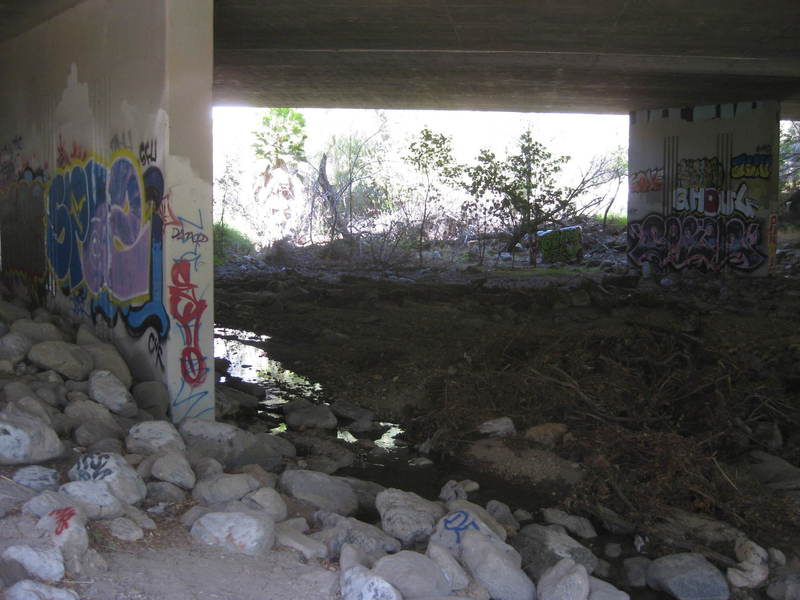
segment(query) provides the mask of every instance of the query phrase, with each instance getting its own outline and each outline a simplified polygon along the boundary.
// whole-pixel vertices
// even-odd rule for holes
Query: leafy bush
[[[214,225],[214,261],[215,265],[221,265],[226,263],[233,255],[250,253],[254,248],[253,242],[242,232],[222,222],[216,222]]]

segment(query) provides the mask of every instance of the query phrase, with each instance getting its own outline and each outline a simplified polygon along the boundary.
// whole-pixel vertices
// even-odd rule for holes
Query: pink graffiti
[[[66,508],[57,509],[50,512],[49,515],[54,517],[56,520],[56,524],[55,535],[59,535],[70,527],[69,522],[77,513],[73,507],[64,507]]]
[[[174,264],[171,271],[170,300],[170,313],[174,317],[181,327],[185,345],[181,354],[181,370],[183,379],[192,387],[196,386],[204,382],[208,370],[206,366],[206,359],[200,348],[199,337],[202,317],[207,307],[207,303],[204,299],[198,298],[196,292],[197,286],[191,282],[191,262],[181,259]]]

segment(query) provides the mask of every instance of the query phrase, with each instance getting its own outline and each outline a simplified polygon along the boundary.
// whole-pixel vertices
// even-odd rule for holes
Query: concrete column
[[[91,324],[100,337],[113,341],[129,362],[137,380],[162,380],[170,389],[174,421],[190,416],[213,418],[213,290],[211,213],[211,114],[213,0],[88,0],[0,46],[0,68],[5,90],[0,99],[0,229],[3,274],[12,271],[22,282],[46,284],[50,305],[76,320]],[[19,202],[26,193],[32,202]]]
[[[629,156],[629,259],[632,264],[662,270],[681,270],[691,268],[714,272],[732,272],[759,275],[767,274],[774,259],[778,203],[778,168],[779,106],[777,102],[746,102],[690,108],[638,111],[631,114]]]

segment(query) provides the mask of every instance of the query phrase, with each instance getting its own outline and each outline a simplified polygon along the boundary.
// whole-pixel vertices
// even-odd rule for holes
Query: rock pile
[[[0,478],[0,574],[7,598],[78,598],[71,590],[55,587],[65,580],[85,579],[107,567],[101,555],[90,547],[87,523],[106,520],[112,536],[135,544],[157,526],[143,509],[159,512],[169,505],[185,509],[180,519],[197,543],[218,547],[222,551],[262,557],[277,544],[293,549],[308,560],[339,561],[341,594],[347,600],[470,598],[474,600],[626,600],[626,590],[646,586],[682,600],[728,600],[733,588],[764,588],[773,600],[797,600],[799,573],[785,565],[786,559],[777,549],[766,550],[740,534],[732,537],[736,562],[725,574],[700,554],[687,553],[653,557],[642,555],[625,556],[621,573],[616,573],[585,544],[597,537],[602,524],[548,507],[537,524],[530,514],[493,499],[483,507],[468,500],[475,482],[447,482],[436,501],[411,493],[332,474],[353,459],[304,432],[285,436],[250,432],[226,423],[186,419],[177,428],[166,420],[170,402],[166,388],[156,381],[136,382],[119,353],[82,326],[76,333],[60,318],[40,309],[31,314],[17,303],[0,303],[0,374],[0,465],[14,466],[10,478]],[[331,409],[300,402],[286,408],[287,420],[296,429],[335,428],[338,415],[360,423],[373,417],[343,405]],[[503,436],[515,430],[509,418],[488,423],[482,430],[488,436]],[[619,544],[608,544],[606,557],[620,557]],[[379,515],[372,523],[363,515]]]

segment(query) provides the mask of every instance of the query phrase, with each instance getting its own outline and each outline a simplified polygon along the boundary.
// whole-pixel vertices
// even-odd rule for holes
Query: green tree
[[[780,142],[780,163],[779,170],[780,190],[785,192],[800,189],[800,121],[790,121],[782,123]]]
[[[457,165],[453,156],[452,142],[451,138],[424,128],[417,137],[411,142],[404,160],[424,176],[424,182],[418,186],[421,200],[419,225],[417,245],[419,261],[422,265],[423,257],[423,249],[428,232],[429,220],[432,207],[441,200],[441,187],[444,182],[451,183],[459,177],[462,168]]]
[[[537,250],[537,230],[542,225],[563,220],[575,213],[575,194],[557,185],[556,178],[570,157],[564,156],[553,156],[544,145],[534,139],[529,129],[523,133],[518,140],[517,151],[502,160],[489,150],[485,149],[481,151],[475,164],[464,169],[466,175],[465,188],[476,203],[488,203],[489,211],[511,236],[509,247],[513,247],[526,236],[529,240],[530,262],[534,267]]]
[[[253,132],[256,141],[253,145],[256,156],[266,160],[268,170],[281,168],[291,172],[296,171],[299,164],[305,161],[305,143],[307,136],[305,129],[306,124],[305,119],[301,113],[291,108],[272,108],[262,117],[262,127]]]
[[[220,225],[218,233],[220,237],[219,242],[214,244],[215,252],[218,258],[223,258],[225,242],[225,233],[228,229],[225,223],[226,212],[240,213],[243,207],[240,200],[241,182],[241,170],[237,168],[238,159],[229,155],[225,159],[225,168],[223,174],[214,181],[214,200],[218,214],[217,221]]]

